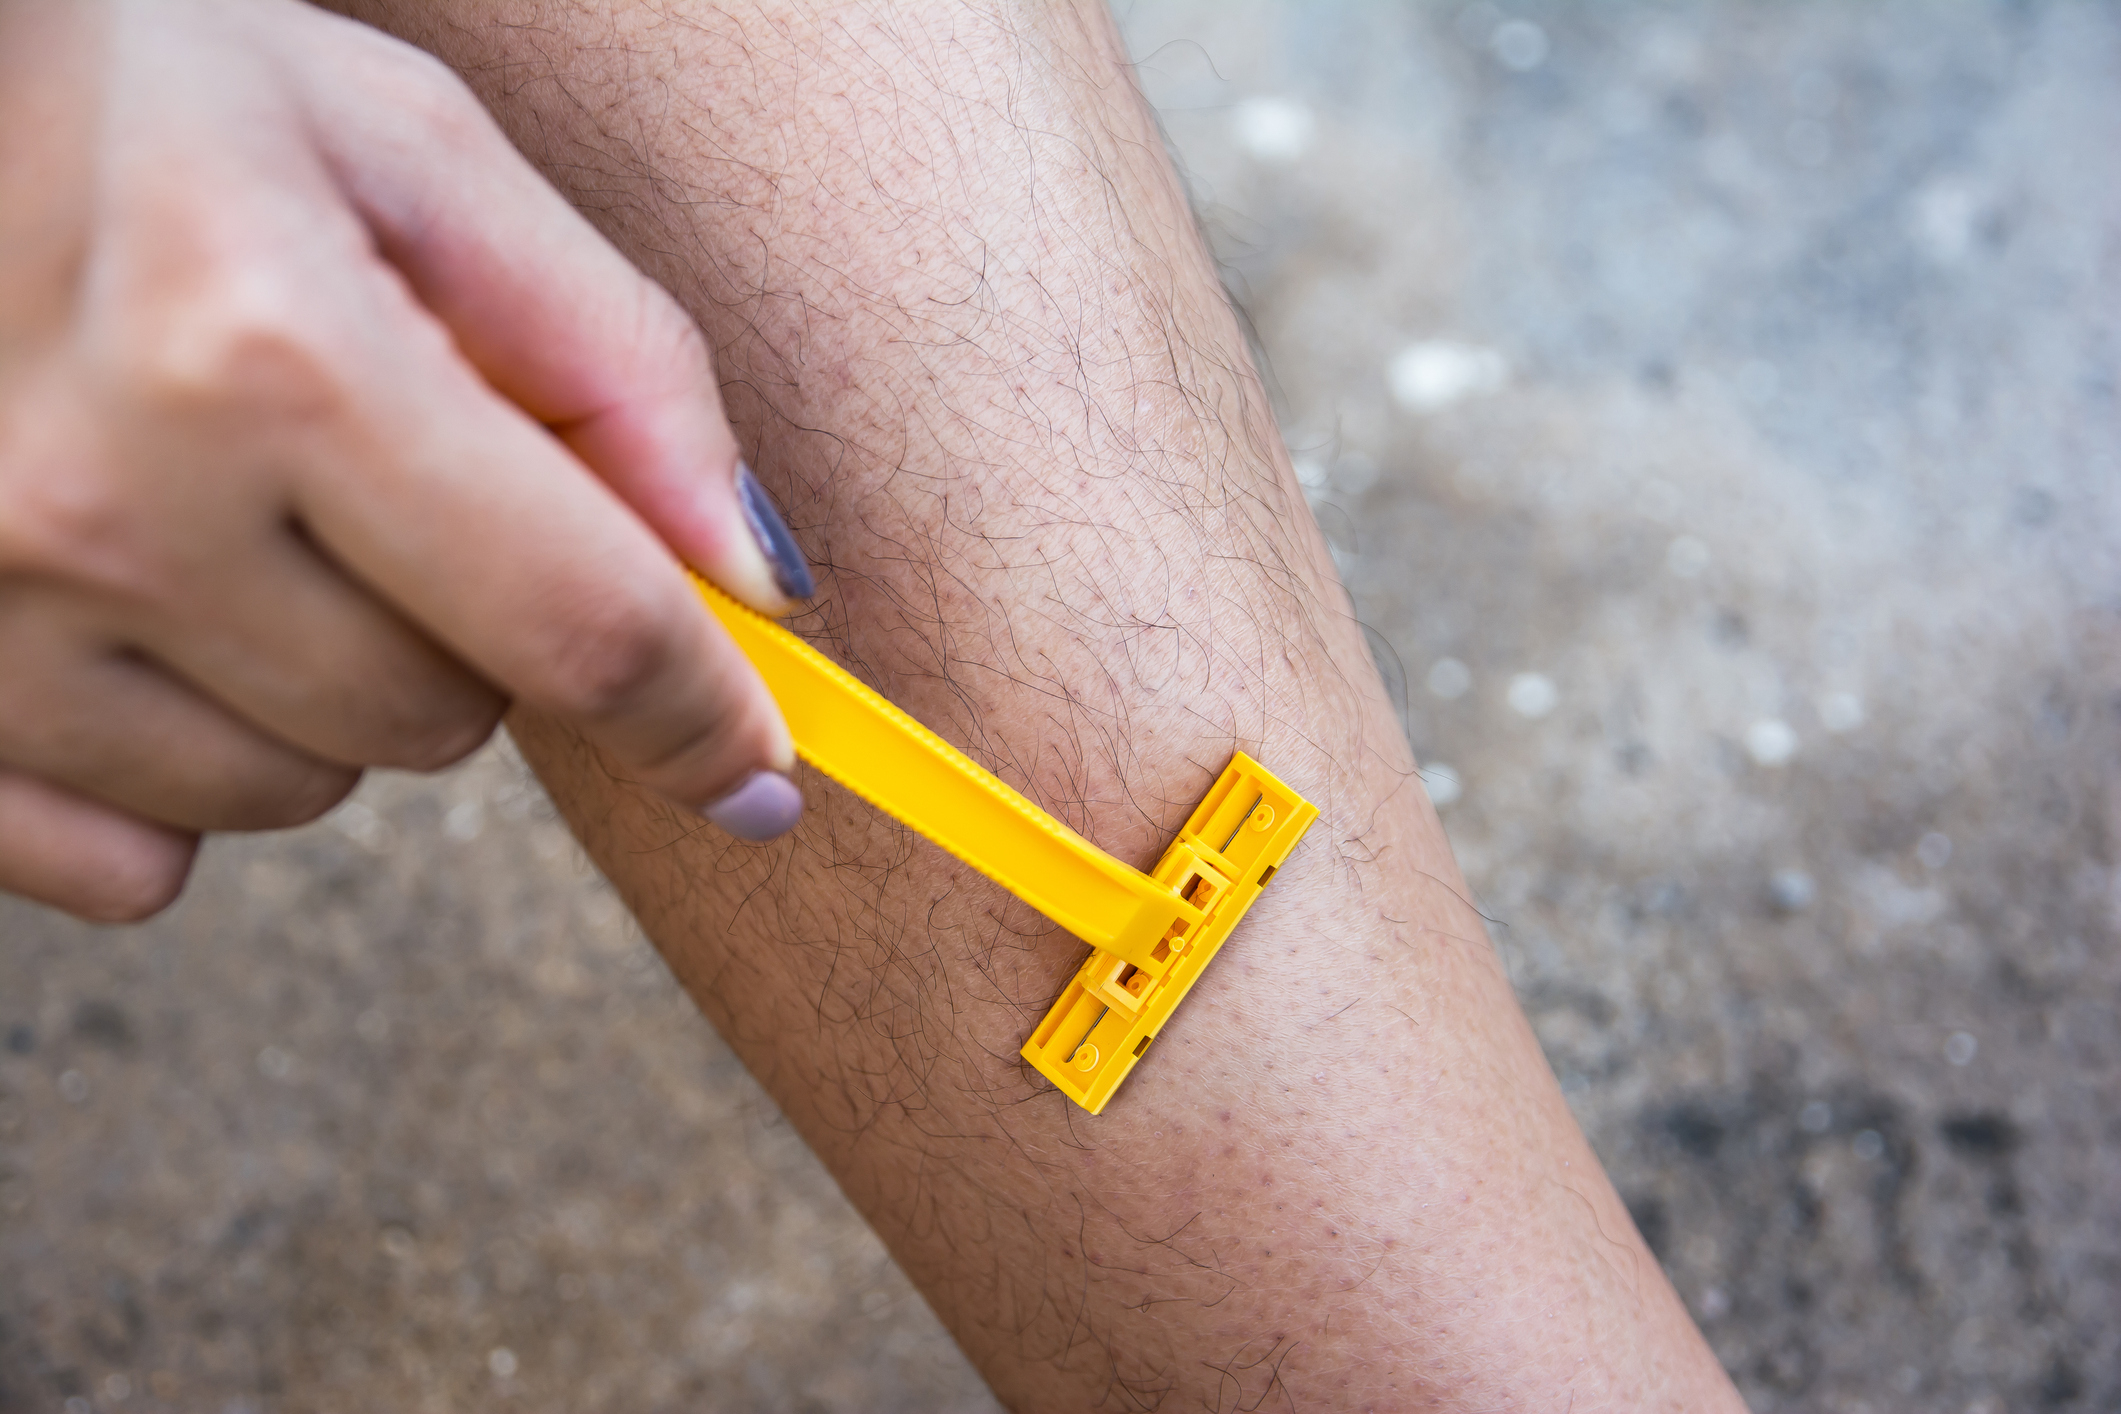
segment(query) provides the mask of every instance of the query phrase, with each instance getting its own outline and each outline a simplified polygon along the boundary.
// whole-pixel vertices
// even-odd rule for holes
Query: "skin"
[[[0,886],[97,919],[140,918],[176,895],[201,831],[293,825],[336,803],[369,765],[434,769],[480,745],[512,699],[560,714],[643,781],[688,806],[713,802],[755,772],[793,765],[779,712],[732,643],[698,612],[680,557],[763,609],[787,608],[744,521],[734,492],[738,451],[699,330],[518,157],[464,85],[433,59],[364,27],[290,2],[0,3],[0,135],[0,246],[0,712]]]
[[[1088,1119],[1025,1068],[1016,1050],[1081,957],[1080,946],[984,880],[812,775],[804,824],[776,845],[739,845],[701,831],[564,724],[523,712],[513,727],[572,823],[702,1006],[865,1212],[1005,1402],[1015,1409],[1730,1409],[1739,1404],[1575,1127],[1483,933],[1284,456],[1240,335],[1105,14],[1095,7],[377,4],[359,12],[432,48],[464,73],[532,161],[702,321],[741,437],[757,450],[820,572],[820,600],[794,623],[884,692],[1125,861],[1148,866],[1235,749],[1247,749],[1323,807],[1320,821],[1105,1115]]]
[[[0,885],[112,917],[149,911],[174,891],[199,830],[281,824],[324,808],[365,764],[435,766],[481,739],[502,707],[565,812],[698,1000],[868,1216],[1006,1403],[1018,1409],[1730,1409],[1738,1403],[1575,1128],[1483,934],[1287,464],[1242,341],[1104,12],[1098,8],[368,3],[360,14],[440,54],[602,238],[536,181],[440,68],[370,33],[282,3],[0,4],[0,130],[53,136],[0,147],[0,662]],[[1235,749],[1249,750],[1323,808],[1319,822],[1103,1117],[1085,1118],[1016,1059],[1082,948],[988,883],[814,776],[803,825],[775,845],[735,844],[690,808],[788,751],[775,714],[684,587],[681,559],[769,608],[783,608],[735,513],[730,481],[741,444],[780,496],[822,582],[798,626],[888,695],[1124,860],[1148,865]]]

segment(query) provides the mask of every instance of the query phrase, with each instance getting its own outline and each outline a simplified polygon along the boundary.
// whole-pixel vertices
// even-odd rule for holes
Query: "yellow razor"
[[[1151,873],[1142,873],[1112,857],[1036,805],[779,624],[696,578],[701,597],[756,667],[784,714],[799,755],[821,772],[985,875],[1089,945],[1092,952],[1021,1050],[1024,1058],[1073,1101],[1095,1115],[1102,1109],[1316,817],[1318,809],[1242,752],[1236,754]]]

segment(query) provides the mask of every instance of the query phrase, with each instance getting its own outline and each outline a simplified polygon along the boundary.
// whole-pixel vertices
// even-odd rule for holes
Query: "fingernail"
[[[703,817],[735,837],[756,843],[771,840],[793,829],[800,819],[803,803],[799,788],[787,777],[771,771],[757,771],[727,795],[701,809]]]
[[[737,486],[747,521],[772,570],[777,588],[790,600],[808,600],[815,592],[815,580],[801,549],[771,499],[747,465],[740,462],[737,469]]]

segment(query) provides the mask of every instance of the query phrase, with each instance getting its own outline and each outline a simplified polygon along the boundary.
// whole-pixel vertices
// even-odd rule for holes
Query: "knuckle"
[[[166,908],[181,891],[196,851],[197,835],[169,828],[75,793],[41,777],[0,768],[0,892],[20,893],[92,922],[137,922]]]
[[[94,895],[85,900],[76,913],[92,921],[111,923],[141,922],[165,910],[181,893],[190,871],[194,853],[193,841],[177,842],[158,839],[139,842],[108,861],[108,871],[99,879]]]
[[[386,764],[418,772],[437,771],[459,762],[483,745],[491,736],[500,719],[501,705],[495,700],[474,707],[457,707],[444,711],[429,712],[409,720],[393,734],[393,746]]]
[[[643,276],[637,283],[635,346],[655,352],[655,363],[690,378],[711,377],[712,357],[705,335],[688,313],[660,286]]]
[[[641,702],[670,672],[679,654],[677,627],[671,614],[656,596],[613,583],[573,599],[566,614],[555,620],[561,635],[546,656],[549,664],[542,702],[567,717],[594,722],[621,715]]]
[[[431,94],[448,95],[462,102],[475,101],[455,70],[434,54],[411,44],[387,41],[380,51],[387,53],[390,63],[402,82]]]
[[[703,804],[721,798],[757,769],[766,759],[764,733],[751,730],[748,715],[731,703],[709,705],[695,728],[683,738],[665,748],[637,769],[641,781],[674,799]]]
[[[226,818],[215,823],[215,828],[245,830],[292,828],[317,819],[349,795],[362,775],[358,769],[333,766],[319,762],[303,762],[261,772],[229,804]]]
[[[121,583],[135,577],[137,554],[134,531],[137,510],[115,480],[94,465],[85,465],[70,475],[41,473],[34,467],[0,466],[0,575],[25,575],[73,580],[87,578]]]
[[[622,331],[624,346],[635,351],[635,365],[643,371],[645,383],[688,405],[697,406],[702,390],[715,388],[713,350],[699,325],[663,288],[645,277],[635,276],[633,305]]]
[[[314,771],[287,792],[284,799],[287,825],[306,824],[321,817],[351,794],[360,781],[363,772],[355,768],[324,767]]]
[[[403,126],[400,131],[425,145],[458,152],[491,145],[497,132],[483,105],[455,71],[430,53],[408,45],[394,44],[376,52],[368,88],[387,101],[388,112]]]
[[[0,593],[13,588],[18,611],[31,608],[25,591],[48,594],[38,605],[99,603],[131,613],[156,612],[181,601],[195,586],[197,556],[187,555],[188,546],[172,540],[152,500],[133,493],[124,474],[90,464],[74,475],[42,477],[35,486],[0,496]]]
[[[438,61],[429,60],[435,71],[413,86],[413,110],[426,140],[458,153],[474,153],[492,145],[495,133],[489,116],[459,79]]]
[[[228,271],[197,289],[163,299],[138,312],[114,371],[120,395],[150,415],[185,422],[234,416],[273,423],[323,421],[340,412],[346,401],[348,361],[315,307],[273,274]]]
[[[140,555],[137,531],[140,514],[135,498],[129,496],[94,417],[70,387],[47,396],[40,390],[10,389],[0,407],[0,578],[29,577],[67,580],[125,568]]]

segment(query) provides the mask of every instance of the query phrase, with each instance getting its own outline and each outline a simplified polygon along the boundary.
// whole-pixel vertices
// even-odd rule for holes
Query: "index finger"
[[[747,659],[700,604],[680,563],[642,520],[547,432],[486,386],[419,309],[401,296],[402,308],[355,331],[349,363],[369,373],[344,421],[304,445],[295,486],[296,513],[336,560],[513,697],[568,718],[651,789],[699,807],[724,799],[760,772],[785,774],[794,767],[794,748],[777,707]],[[784,780],[774,793],[788,828],[801,802]],[[387,291],[366,307],[391,308]]]
[[[447,326],[463,356],[507,399],[550,428],[687,562],[754,607],[781,613],[815,589],[807,564],[748,476],[722,406],[707,346],[695,323],[669,294],[634,267],[529,166],[454,74],[410,47],[357,25],[362,37],[332,62],[360,66],[361,81],[311,96],[320,146],[388,261],[404,276],[420,302]]]

